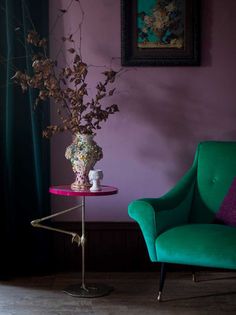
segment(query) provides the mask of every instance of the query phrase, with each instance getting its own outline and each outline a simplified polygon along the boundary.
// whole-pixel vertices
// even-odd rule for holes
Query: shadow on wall
[[[236,128],[222,132],[218,123],[223,120],[219,107],[214,108],[211,104],[203,103],[201,97],[198,97],[197,92],[192,81],[183,85],[183,83],[176,83],[170,84],[158,83],[158,91],[154,82],[144,85],[140,82],[136,82],[136,90],[144,92],[137,95],[132,95],[132,102],[129,104],[135,104],[135,107],[121,110],[129,111],[128,116],[132,110],[132,116],[143,125],[149,126],[150,134],[146,142],[142,142],[137,148],[137,156],[149,163],[169,160],[168,167],[165,171],[171,182],[176,182],[192,164],[197,145],[200,141],[213,140],[232,140],[236,139]],[[229,116],[232,109],[225,107],[225,119]],[[215,110],[215,115],[210,115]],[[164,143],[160,140],[165,138]],[[155,94],[150,92],[155,90]],[[160,94],[157,93],[160,88]],[[234,113],[236,116],[236,107]]]
[[[196,114],[193,109],[194,98],[192,97],[191,88],[175,84],[174,86],[164,86],[163,83],[160,89],[162,90],[161,94],[169,96],[160,100],[156,95],[145,94],[136,100],[136,106],[135,115],[144,121],[149,125],[152,132],[149,142],[143,143],[138,149],[138,155],[140,155],[147,160],[157,160],[164,161],[167,159],[173,160],[172,168],[166,171],[167,176],[170,177],[170,181],[175,182],[191,164],[195,150],[199,137],[197,130],[194,126],[197,124],[196,119]],[[156,135],[160,135],[165,139],[166,143],[155,144],[155,139]],[[144,110],[143,104],[147,104],[148,108]]]
[[[213,5],[212,0],[207,0],[209,1],[201,1],[201,24],[200,31],[201,37],[200,35],[201,56],[201,66],[206,67],[210,67],[212,64],[212,55],[211,51],[212,47],[212,34],[213,18],[213,14],[212,9]]]

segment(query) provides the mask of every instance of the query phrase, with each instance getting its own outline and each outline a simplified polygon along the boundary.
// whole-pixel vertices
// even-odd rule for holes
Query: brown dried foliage
[[[48,138],[59,132],[69,131],[73,134],[79,133],[84,134],[94,134],[96,130],[101,129],[101,123],[107,120],[110,115],[119,111],[118,106],[115,104],[105,106],[103,103],[104,98],[112,96],[116,88],[110,88],[110,85],[114,83],[116,78],[117,72],[110,70],[103,72],[104,80],[97,83],[95,96],[88,101],[88,93],[86,79],[88,72],[88,65],[83,62],[76,50],[72,47],[68,50],[73,56],[72,65],[58,69],[57,62],[49,58],[45,52],[47,48],[47,41],[44,37],[42,40],[36,31],[30,31],[26,39],[29,44],[38,49],[43,49],[44,53],[40,52],[35,53],[32,58],[32,74],[20,71],[17,71],[13,77],[14,82],[21,86],[23,93],[29,89],[35,89],[39,92],[35,101],[36,106],[42,101],[53,99],[55,103],[58,107],[57,112],[60,118],[61,123],[57,125],[49,125],[43,132],[43,137]],[[67,38],[63,37],[62,41],[74,42],[72,34]]]

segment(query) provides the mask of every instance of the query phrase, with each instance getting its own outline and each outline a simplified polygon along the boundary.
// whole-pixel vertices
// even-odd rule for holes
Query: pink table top
[[[75,191],[71,189],[70,185],[63,185],[59,186],[52,186],[49,188],[49,192],[52,194],[58,195],[69,196],[103,196],[116,194],[118,193],[118,189],[116,187],[108,186],[100,186],[103,188],[99,191],[93,192],[92,193],[89,189],[81,191]]]

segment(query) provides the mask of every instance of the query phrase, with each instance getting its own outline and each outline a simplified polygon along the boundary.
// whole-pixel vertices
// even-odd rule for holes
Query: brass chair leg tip
[[[159,291],[157,299],[159,303],[160,302],[162,301],[162,292]]]

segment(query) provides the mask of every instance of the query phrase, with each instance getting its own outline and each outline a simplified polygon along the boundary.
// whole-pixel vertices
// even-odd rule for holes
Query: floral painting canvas
[[[121,0],[121,23],[122,65],[127,66],[164,66],[169,65],[185,66],[200,65],[200,34],[199,30],[200,20],[200,0]]]
[[[184,31],[185,9],[185,0],[148,0],[137,0],[137,17],[138,39],[138,48],[183,48],[184,44]]]

